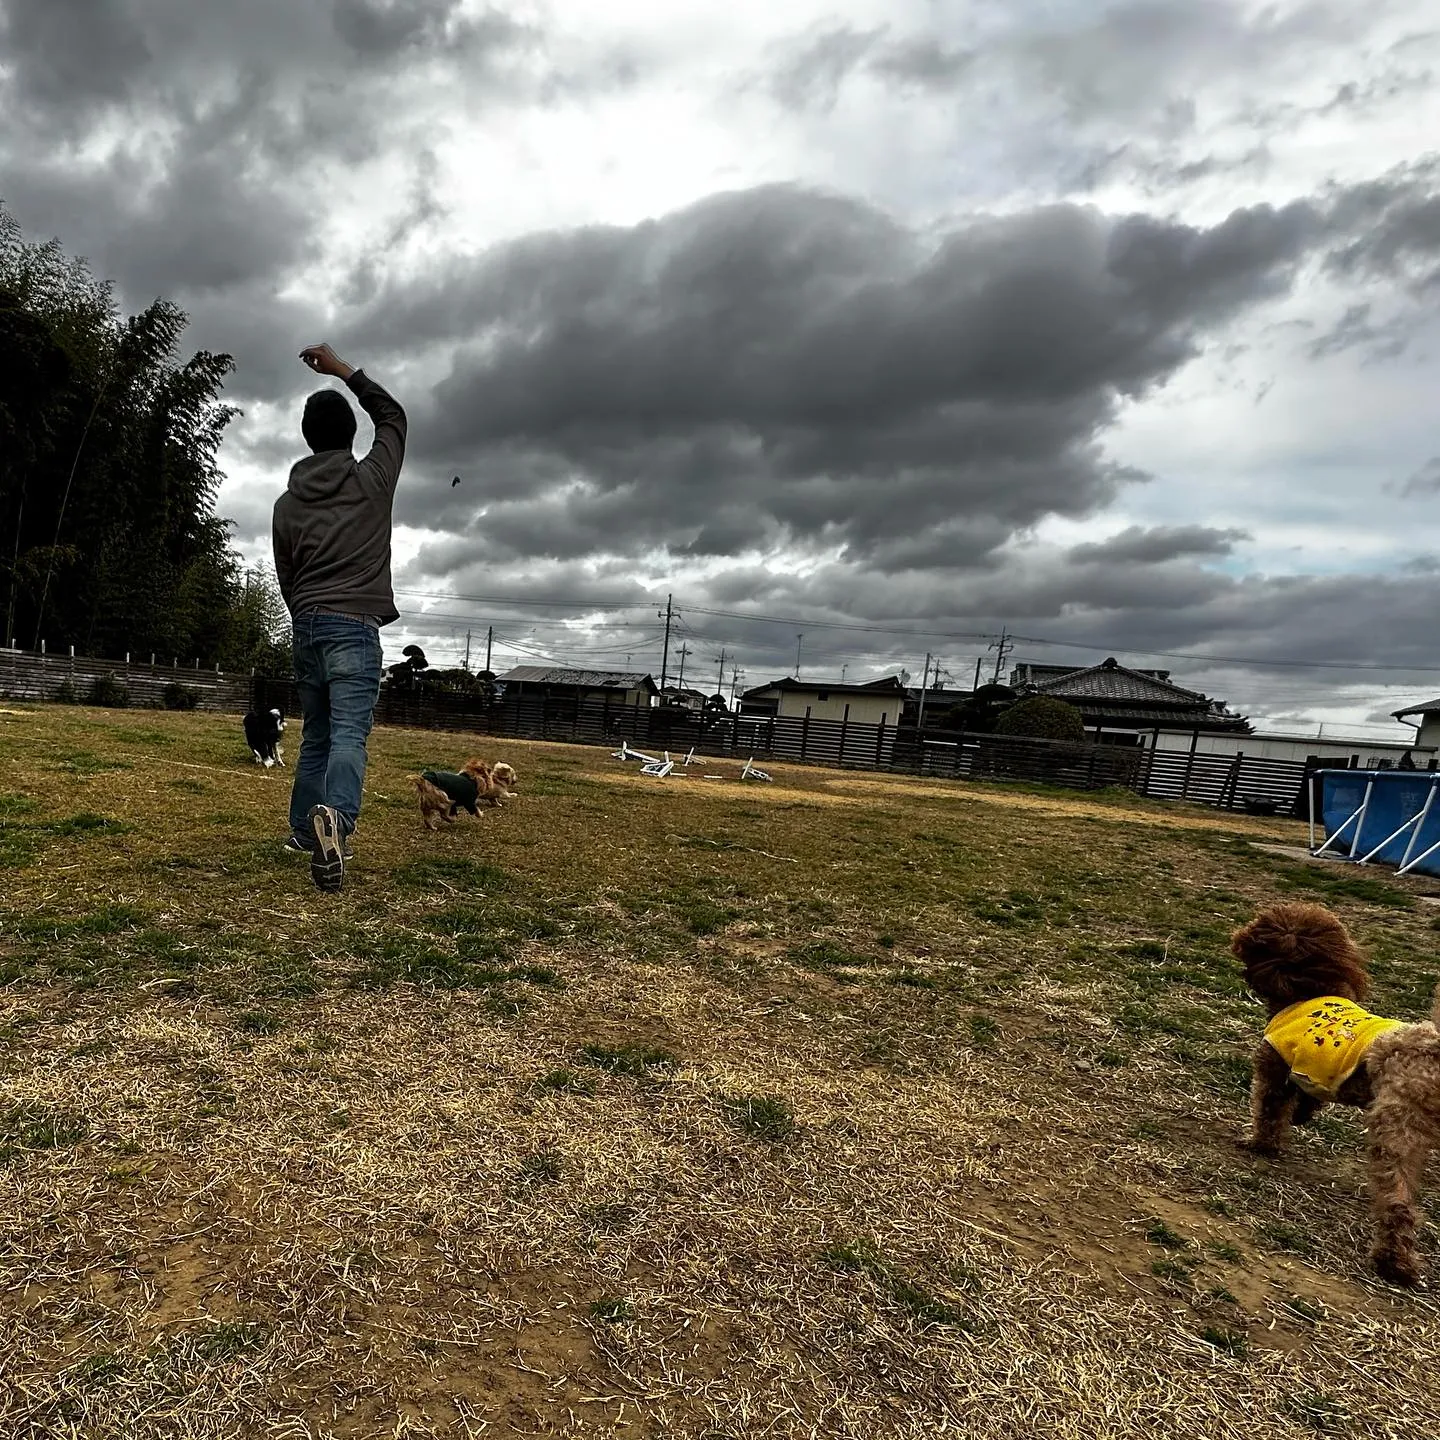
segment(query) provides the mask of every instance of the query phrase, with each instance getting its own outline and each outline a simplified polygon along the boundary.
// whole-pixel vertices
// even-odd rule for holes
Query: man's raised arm
[[[403,463],[407,430],[407,419],[403,407],[379,384],[362,371],[342,361],[328,344],[306,347],[300,356],[316,373],[333,375],[345,382],[374,424],[375,434],[371,450],[358,466],[362,481],[386,493],[393,493]]]

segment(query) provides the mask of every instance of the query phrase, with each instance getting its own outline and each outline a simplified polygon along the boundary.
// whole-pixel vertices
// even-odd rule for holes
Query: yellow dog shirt
[[[1302,1089],[1320,1100],[1332,1101],[1340,1088],[1364,1060],[1368,1048],[1380,1035],[1400,1027],[1402,1022],[1376,1017],[1347,999],[1330,996],[1293,1004],[1276,1015],[1266,1028],[1265,1039],[1291,1067],[1291,1079]]]

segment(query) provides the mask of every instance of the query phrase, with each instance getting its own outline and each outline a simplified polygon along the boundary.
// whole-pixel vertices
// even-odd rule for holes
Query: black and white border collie
[[[273,709],[263,712],[256,711],[246,714],[243,721],[245,737],[256,763],[268,768],[277,764],[284,767],[283,753],[280,740],[285,727],[285,721],[280,710]]]

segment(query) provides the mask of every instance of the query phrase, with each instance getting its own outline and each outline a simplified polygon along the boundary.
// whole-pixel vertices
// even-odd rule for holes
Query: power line
[[[1400,672],[1410,674],[1440,674],[1440,665],[1396,662],[1352,662],[1296,659],[1266,656],[1184,652],[1147,648],[1112,640],[1084,641],[1006,634],[1006,640],[1030,646],[1127,654],[1139,658],[1175,659],[1205,665],[1245,665],[1265,668],[1363,673]],[[907,638],[994,642],[998,637],[995,631],[960,631],[893,626],[737,611],[688,604],[685,608],[689,613],[753,624],[771,624],[805,627],[802,633],[817,630],[890,635]],[[566,600],[541,600],[524,597],[481,596],[399,589],[396,594],[471,604],[497,605],[518,608],[548,608],[606,614],[649,609],[652,602],[608,602],[590,598]],[[473,623],[476,616],[456,617],[423,611],[416,620],[456,619],[459,623]],[[600,629],[639,628],[640,622],[604,622]],[[685,622],[676,614],[675,624]]]

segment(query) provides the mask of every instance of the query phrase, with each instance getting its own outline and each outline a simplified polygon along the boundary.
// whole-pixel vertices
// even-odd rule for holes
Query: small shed
[[[571,669],[540,666],[518,666],[497,677],[497,683],[504,686],[506,702],[525,696],[538,696],[548,700],[565,699],[581,703],[590,699],[609,699],[613,705],[644,708],[653,705],[660,690],[649,673]]]

